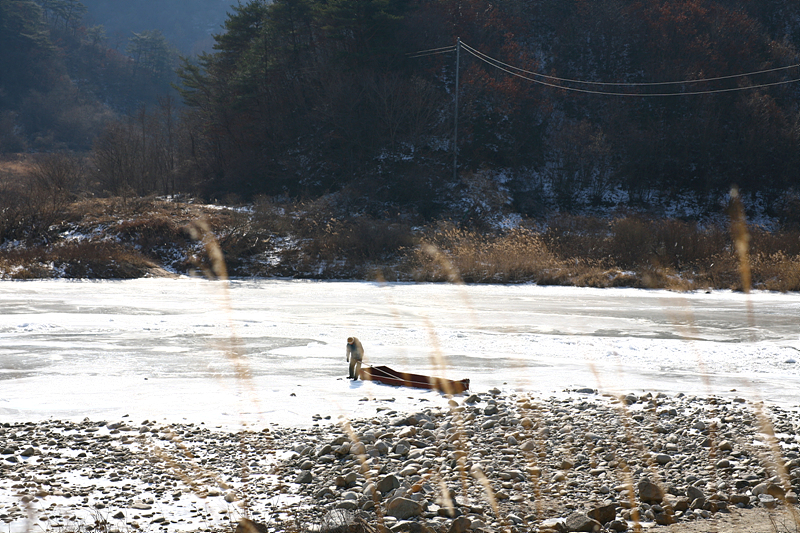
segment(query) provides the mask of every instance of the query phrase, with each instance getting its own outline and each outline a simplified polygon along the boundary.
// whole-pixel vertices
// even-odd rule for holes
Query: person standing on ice
[[[349,363],[349,379],[357,380],[359,376],[361,366],[364,354],[364,350],[360,341],[355,337],[348,337],[347,342],[347,347],[346,358]]]

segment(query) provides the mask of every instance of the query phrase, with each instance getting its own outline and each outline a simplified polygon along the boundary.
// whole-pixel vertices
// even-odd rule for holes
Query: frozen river
[[[212,282],[188,278],[92,282],[60,281],[0,282],[0,422],[61,418],[118,419],[122,416],[231,426],[243,423],[309,425],[313,416],[373,415],[377,399],[399,410],[425,399],[434,404],[446,401],[440,394],[346,380],[345,339],[353,334],[363,340],[367,364],[384,364],[400,370],[471,379],[471,391],[482,392],[495,387],[547,395],[585,386],[607,393],[658,391],[669,393],[737,395],[797,407],[800,400],[800,295],[765,293],[747,295],[725,292],[683,294],[663,291],[517,286],[459,286],[439,284],[379,284],[360,282],[254,281]]]

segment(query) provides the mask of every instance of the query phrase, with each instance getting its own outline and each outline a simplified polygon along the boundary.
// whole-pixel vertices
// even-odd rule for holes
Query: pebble
[[[348,431],[319,417],[319,424],[309,428],[271,428],[260,431],[225,432],[191,424],[158,425],[153,422],[52,421],[0,425],[0,523],[25,523],[29,504],[51,523],[65,522],[85,511],[88,525],[94,512],[125,524],[120,530],[221,531],[247,513],[263,533],[286,531],[285,516],[304,524],[321,524],[338,513],[376,525],[379,513],[389,530],[464,533],[468,531],[594,531],[632,531],[637,516],[656,524],[708,519],[729,507],[796,505],[800,482],[799,420],[796,412],[761,405],[757,410],[743,400],[630,393],[617,400],[588,389],[562,397],[540,398],[496,390],[457,397],[441,410],[421,404],[418,413],[398,413],[385,408],[369,419],[349,421]],[[778,446],[783,452],[780,471],[762,434],[759,412],[769,413]],[[275,496],[283,493],[292,498],[276,504]]]

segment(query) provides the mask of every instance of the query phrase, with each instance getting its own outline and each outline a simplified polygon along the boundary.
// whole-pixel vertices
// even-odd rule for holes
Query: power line
[[[746,77],[785,70],[800,67],[800,64],[796,64],[787,66],[761,70],[738,74],[708,78],[661,82],[642,82],[638,83],[620,82],[597,82],[556,77],[530,71],[508,64],[481,52],[462,42],[461,45],[470,51],[473,55],[477,54],[488,60],[503,66],[523,73],[541,77],[551,81],[600,86],[637,87],[675,85],[699,83]]]
[[[537,84],[553,88],[580,93],[613,96],[640,97],[660,97],[677,96],[704,95],[739,91],[783,85],[798,82],[800,78],[747,86],[723,89],[678,92],[672,93],[633,93],[584,89],[555,84],[532,78],[506,68],[492,62],[492,59],[486,59],[468,47],[462,42],[465,50],[478,59],[497,69],[505,72],[513,76],[518,77]],[[577,81],[575,83],[587,83]],[[688,81],[682,83],[692,83]],[[682,82],[672,82],[676,84]]]
[[[406,54],[409,58],[417,58],[440,54],[454,52],[457,46],[451,45],[451,46],[420,51],[412,53]]]
[[[738,74],[701,79],[690,79],[678,81],[630,83],[624,82],[598,82],[556,77],[530,71],[508,64],[490,56],[460,41],[459,45],[476,58],[495,68],[513,76],[541,85],[557,89],[587,94],[614,96],[643,97],[655,97],[705,95],[740,91],[784,85],[800,81],[800,78],[779,81],[731,88],[662,93],[649,93],[627,92],[596,90],[566,86],[558,83],[582,84],[592,86],[643,88],[703,83],[740,78],[787,70],[800,67],[799,64]],[[447,46],[407,54],[409,58],[418,58],[457,51],[457,46]],[[542,79],[533,78],[526,75],[535,76]]]
[[[454,45],[450,45],[448,46],[447,46],[418,51],[407,54],[408,55],[413,55],[425,53],[429,52],[442,51],[451,51],[455,50],[456,46]]]

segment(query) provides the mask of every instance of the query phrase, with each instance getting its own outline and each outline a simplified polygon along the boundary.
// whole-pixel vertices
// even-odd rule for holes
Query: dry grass
[[[523,228],[501,233],[482,233],[444,224],[426,233],[422,244],[434,246],[445,255],[466,282],[535,282],[541,284],[611,287],[623,286],[683,290],[714,288],[719,289],[744,290],[740,259],[733,238],[726,228],[670,219],[652,220],[639,217],[628,217],[606,220],[589,217],[562,216],[551,221],[544,232]],[[751,266],[753,287],[766,290],[798,291],[798,263],[800,259],[800,231],[783,230],[770,233],[758,227],[748,227],[751,250],[746,263]],[[413,269],[415,279],[422,281],[444,281],[449,277],[440,264],[420,247],[409,255],[409,263]]]
[[[36,246],[24,248],[16,248],[0,253],[0,276],[16,279],[36,279],[58,277],[81,279],[129,279],[140,278],[153,271],[157,265],[137,251],[113,242],[77,242],[73,241],[53,246]]]
[[[137,198],[78,199],[65,205],[48,203],[7,179],[0,200],[0,257],[5,277],[47,277],[46,262],[65,263],[75,261],[75,244],[58,246],[69,235],[81,234],[96,244],[107,242],[100,256],[120,265],[122,251],[183,274],[199,267],[197,249],[186,230],[196,220],[205,220],[215,235],[231,276],[374,279],[376,274],[386,280],[446,281],[452,277],[439,260],[425,250],[431,245],[449,261],[465,283],[504,283],[533,282],[544,285],[663,288],[674,290],[715,289],[745,290],[742,265],[749,265],[751,285],[757,290],[800,291],[800,229],[786,228],[774,231],[742,224],[735,228],[673,219],[651,219],[640,216],[622,216],[610,219],[562,215],[548,221],[545,230],[528,220],[514,230],[476,230],[445,221],[414,229],[405,218],[384,219],[365,214],[348,215],[352,206],[323,201],[299,203],[260,198],[249,210],[219,209],[151,197]],[[133,275],[134,270],[95,266],[90,269],[72,268],[84,275]],[[749,239],[746,258],[743,262],[732,229]],[[30,252],[12,251],[28,247]]]

